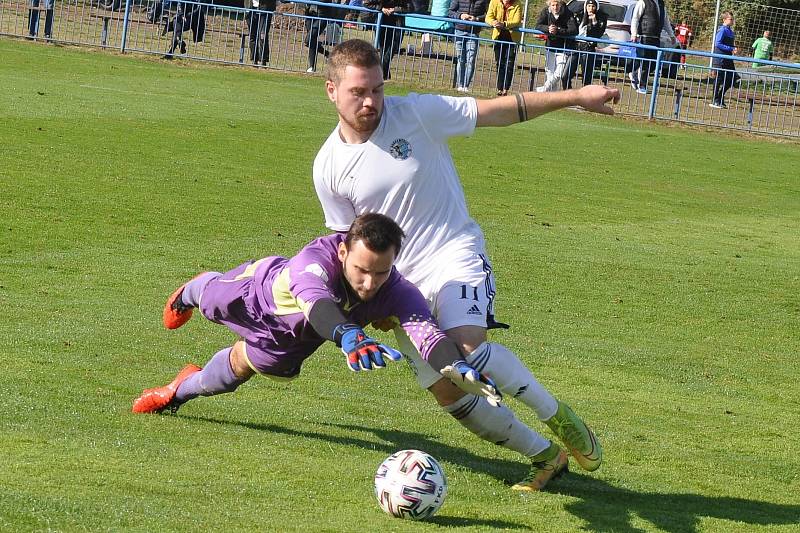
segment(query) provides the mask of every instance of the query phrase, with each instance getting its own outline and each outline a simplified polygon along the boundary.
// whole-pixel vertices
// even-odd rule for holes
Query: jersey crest
[[[400,138],[393,141],[390,147],[389,151],[393,158],[400,160],[405,160],[409,158],[412,152],[411,144],[404,138]]]

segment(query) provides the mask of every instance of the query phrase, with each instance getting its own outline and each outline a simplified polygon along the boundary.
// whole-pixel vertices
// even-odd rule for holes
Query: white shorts
[[[487,324],[494,322],[494,299],[496,292],[494,278],[491,265],[485,253],[471,253],[461,254],[437,277],[421,284],[420,289],[428,300],[428,304],[441,330],[446,331],[456,327],[469,325],[487,328]],[[420,355],[406,335],[401,327],[394,329],[400,350],[406,355],[406,359],[414,372],[420,386],[426,389],[442,378]]]

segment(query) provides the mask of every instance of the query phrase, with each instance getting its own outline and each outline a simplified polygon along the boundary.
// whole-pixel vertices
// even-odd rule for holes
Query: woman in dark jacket
[[[383,15],[380,26],[377,30],[377,41],[381,56],[384,81],[390,78],[390,64],[392,59],[400,50],[403,35],[404,17],[399,14],[413,13],[414,9],[411,0],[364,0],[364,7],[382,11]]]
[[[572,80],[577,72],[579,58],[582,68],[582,76],[583,86],[592,84],[596,57],[596,42],[577,41],[576,48],[578,52],[571,55],[567,74],[564,80],[564,89],[571,88]],[[607,16],[599,8],[597,0],[586,0],[582,17],[579,24],[579,36],[585,36],[595,38],[602,38],[605,33],[607,22]]]

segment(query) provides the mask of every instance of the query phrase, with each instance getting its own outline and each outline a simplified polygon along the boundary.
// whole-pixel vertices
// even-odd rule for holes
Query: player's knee
[[[248,363],[244,352],[245,348],[244,342],[239,341],[234,344],[230,354],[230,363],[233,371],[237,378],[244,380],[246,380],[253,376],[255,372],[250,367]]]
[[[450,381],[446,378],[442,378],[435,383],[430,387],[428,389],[433,395],[440,406],[446,407],[454,403],[465,396],[467,394],[457,387]]]

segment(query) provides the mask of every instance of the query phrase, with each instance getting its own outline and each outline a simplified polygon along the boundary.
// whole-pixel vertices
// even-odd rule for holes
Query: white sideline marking
[[[83,88],[116,92],[131,94],[136,94],[148,96],[165,96],[163,95],[159,95],[156,93],[137,91],[133,91],[129,90],[110,87],[97,86],[85,84],[80,85],[80,87]]]

